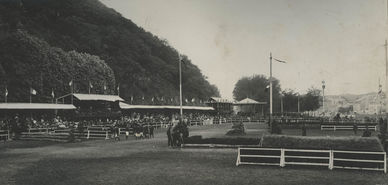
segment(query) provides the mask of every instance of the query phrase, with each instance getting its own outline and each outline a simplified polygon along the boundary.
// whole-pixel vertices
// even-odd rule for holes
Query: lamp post
[[[271,131],[272,131],[272,122],[273,106],[273,88],[272,79],[273,81],[272,76],[272,53],[270,53],[270,77],[269,81],[270,95],[270,110],[269,123]],[[279,60],[275,58],[273,59],[277,61],[277,62],[286,63],[285,61]]]

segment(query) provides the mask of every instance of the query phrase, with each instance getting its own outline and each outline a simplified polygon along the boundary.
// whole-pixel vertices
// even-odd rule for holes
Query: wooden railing
[[[243,164],[268,165],[276,165],[284,168],[287,165],[300,165],[323,166],[327,166],[331,170],[335,168],[350,169],[372,170],[383,171],[385,174],[387,170],[386,163],[386,152],[375,152],[353,151],[327,150],[311,150],[295,149],[273,148],[239,148],[237,157],[236,166]]]

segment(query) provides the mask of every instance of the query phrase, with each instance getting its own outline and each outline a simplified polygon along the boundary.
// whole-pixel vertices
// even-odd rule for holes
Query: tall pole
[[[325,96],[324,92],[325,88],[325,81],[322,81],[322,91],[323,89],[322,93],[323,97],[322,102],[323,110],[323,114],[325,111],[325,102],[324,104],[325,100]]]
[[[283,96],[281,94],[281,114],[283,117]]]
[[[385,42],[385,53],[386,69],[386,94],[385,92],[387,100],[386,107],[386,111],[387,117],[388,119],[388,63],[387,52],[387,48],[388,44],[386,39]]]
[[[299,93],[297,99],[298,97],[298,102],[297,107],[298,105],[297,109],[298,108],[297,110],[299,114],[300,112],[300,100]]]
[[[30,93],[29,91],[30,99],[30,103],[32,103],[32,88],[30,86]]]
[[[180,54],[179,57],[179,80],[180,96],[180,117],[182,122],[183,116],[182,101],[182,76],[181,71],[182,73],[181,68],[181,59],[182,61]]]
[[[272,98],[273,94],[272,83],[272,53],[270,53],[270,77],[269,81],[270,85],[270,117],[269,115],[270,119],[270,123],[269,123],[272,131],[272,121],[273,107],[272,102],[273,104],[272,100],[273,96]]]

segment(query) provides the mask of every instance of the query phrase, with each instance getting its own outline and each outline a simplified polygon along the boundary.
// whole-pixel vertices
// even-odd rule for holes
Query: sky
[[[187,55],[195,65],[199,67],[204,75],[208,77],[209,82],[216,85],[219,89],[222,97],[232,99],[234,86],[240,78],[257,74],[269,75],[269,56],[271,52],[273,57],[288,62],[284,63],[273,62],[273,76],[280,80],[281,89],[291,89],[304,94],[310,87],[321,88],[323,80],[326,85],[325,94],[329,95],[348,94],[359,94],[377,91],[380,77],[384,90],[386,86],[385,67],[385,50],[384,43],[388,35],[387,0],[244,0],[100,0],[107,6],[114,9],[139,26],[159,37],[166,40],[181,53]]]

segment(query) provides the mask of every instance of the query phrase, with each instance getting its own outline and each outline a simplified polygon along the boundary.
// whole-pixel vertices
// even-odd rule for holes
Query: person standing
[[[357,123],[354,123],[353,126],[354,135],[357,135],[358,128]]]
[[[172,136],[171,129],[172,127],[170,123],[168,126],[167,132],[168,142],[168,146],[171,146],[172,148]]]

